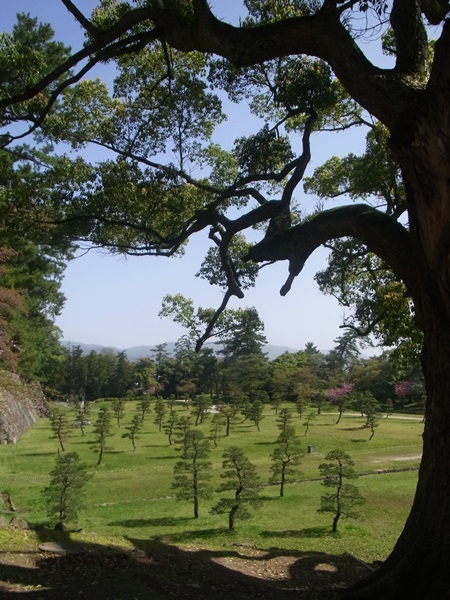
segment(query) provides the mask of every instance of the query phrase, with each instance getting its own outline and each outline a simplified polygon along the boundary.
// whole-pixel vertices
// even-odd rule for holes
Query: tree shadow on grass
[[[168,600],[179,597],[183,600],[241,600],[245,598],[275,600],[335,600],[346,586],[351,585],[369,574],[369,569],[349,555],[332,555],[321,552],[302,552],[297,550],[276,548],[265,549],[233,542],[240,539],[238,535],[230,534],[230,544],[218,546],[218,538],[223,539],[225,529],[186,532],[186,548],[180,548],[172,542],[172,538],[154,540],[129,538],[126,546],[73,541],[70,533],[40,530],[34,550],[27,536],[27,550],[8,553],[0,550],[0,597],[4,598],[26,593],[29,600],[73,600],[81,598],[85,600]],[[41,542],[58,542],[60,548],[80,545],[80,553],[62,553],[42,548]],[[218,549],[205,549],[202,542],[209,543]]]
[[[279,500],[280,497],[279,494],[272,496],[259,495],[259,498],[264,502],[271,502]]]
[[[216,529],[194,530],[187,530],[179,532],[175,532],[162,535],[158,537],[158,541],[170,544],[177,544],[182,546],[195,544],[197,549],[199,546],[199,542],[206,544],[214,544],[218,536],[225,536],[229,534],[228,529],[222,528],[214,528]],[[194,519],[188,519],[192,522]]]
[[[179,526],[185,523],[192,521],[192,518],[186,517],[162,517],[160,518],[134,519],[127,519],[108,523],[109,526],[121,527],[130,528],[142,528],[150,526],[159,527],[163,527],[165,526],[170,527],[175,526]]]
[[[151,457],[147,457],[147,459],[151,461],[151,460],[155,461],[156,460],[167,460],[177,458],[177,456],[175,453],[172,455],[163,456]]]
[[[139,562],[130,550],[123,546],[107,545],[75,540],[70,532],[57,531],[40,527],[34,531],[38,539],[33,538],[36,547],[30,547],[29,534],[26,542],[26,550],[11,552],[0,550],[0,598],[12,598],[25,593],[30,600],[73,600],[81,598],[85,600],[127,600],[131,598],[142,599],[162,600],[167,597],[161,594],[160,584],[150,576],[146,576],[144,581],[138,576],[144,574]]]
[[[182,592],[183,599],[222,600],[240,600],[244,598],[263,598],[267,600],[298,600],[300,590],[302,600],[331,600],[339,597],[344,588],[369,575],[371,570],[350,555],[332,555],[321,552],[307,552],[280,548],[260,549],[254,546],[236,544],[214,550],[199,547],[198,542],[187,551],[165,542],[162,546],[160,541],[130,540],[135,546],[151,555],[158,555],[159,561],[164,554],[168,563],[176,566],[177,576],[183,580],[185,587]],[[188,591],[192,586],[194,593]]]
[[[168,443],[164,443],[166,444],[140,444],[140,447],[147,448],[166,448],[168,447]]]
[[[80,437],[78,440],[70,439],[70,446],[77,445],[92,445],[92,441],[91,439],[87,439],[87,435],[86,437]]]
[[[20,456],[23,456],[25,457],[30,456],[34,457],[41,456],[57,456],[57,451],[51,451],[49,452],[41,452],[25,453]]]
[[[298,530],[272,531],[266,531],[261,533],[261,537],[267,537],[272,538],[276,537],[281,538],[323,538],[335,535],[331,532],[330,527],[325,527],[321,526],[319,527],[315,527]]]

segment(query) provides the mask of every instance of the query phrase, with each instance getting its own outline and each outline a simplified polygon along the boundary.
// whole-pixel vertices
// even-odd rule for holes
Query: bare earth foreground
[[[168,600],[174,598],[181,600],[239,600],[243,598],[263,600],[333,600],[346,587],[369,574],[371,569],[350,555],[332,556],[321,553],[295,553],[278,549],[263,552],[249,546],[231,546],[215,551],[192,547],[181,549],[163,542],[132,540],[133,548],[107,548],[93,544],[75,545],[71,543],[44,544],[36,551],[22,552],[0,551],[0,598],[10,598],[24,594],[30,599],[149,600]]]

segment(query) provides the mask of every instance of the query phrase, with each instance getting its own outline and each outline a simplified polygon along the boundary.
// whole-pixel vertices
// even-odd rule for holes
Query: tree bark
[[[423,109],[407,130],[399,128],[393,137],[393,148],[404,172],[408,196],[411,240],[415,255],[417,286],[412,294],[417,318],[424,335],[422,363],[427,395],[422,459],[414,502],[403,531],[391,554],[378,571],[348,594],[347,598],[368,600],[375,599],[392,600],[403,597],[413,600],[441,600],[449,597],[448,571],[450,563],[450,409],[449,395],[450,383],[450,101],[448,91],[444,97],[433,94],[426,98]],[[405,121],[398,126],[407,126]]]
[[[235,517],[236,513],[238,509],[238,505],[234,505],[231,509],[229,515],[229,531],[234,531]]]
[[[450,561],[450,442],[448,433],[450,425],[450,406],[448,399],[450,364],[450,329],[443,315],[436,314],[434,318],[436,331],[427,335],[423,356],[423,366],[427,390],[426,424],[424,434],[423,454],[415,498],[411,511],[402,533],[390,556],[377,572],[344,597],[354,599],[375,600],[392,600],[404,597],[410,600],[441,600],[449,597],[448,568]]]

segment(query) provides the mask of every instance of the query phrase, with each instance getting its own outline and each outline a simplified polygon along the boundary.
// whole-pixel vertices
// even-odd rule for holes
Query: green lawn
[[[191,503],[175,501],[171,487],[173,466],[179,455],[175,446],[168,444],[167,436],[153,423],[154,413],[148,413],[134,453],[130,440],[121,438],[136,409],[135,402],[128,402],[122,425],[109,440],[110,451],[106,452],[101,465],[96,467],[97,455],[92,449],[92,425],[84,438],[78,429],[74,429],[67,443],[67,451],[77,451],[93,475],[86,487],[86,508],[81,512],[78,524],[85,536],[141,540],[161,538],[177,544],[198,544],[215,547],[236,543],[250,543],[262,549],[281,548],[294,551],[313,550],[335,554],[350,552],[365,561],[381,560],[389,553],[403,526],[411,504],[417,479],[417,471],[380,472],[419,466],[423,425],[418,417],[381,419],[373,439],[369,441],[370,431],[363,428],[364,419],[358,414],[344,416],[338,425],[334,425],[337,415],[323,412],[312,424],[306,437],[302,419],[294,412],[294,422],[305,451],[297,482],[287,485],[284,499],[280,498],[276,487],[267,485],[262,488],[263,505],[250,520],[238,522],[235,534],[228,533],[226,516],[209,514],[210,507],[217,502],[218,495],[200,504],[200,519],[194,519]],[[58,442],[53,438],[49,420],[43,418],[14,445],[2,447],[0,451],[1,490],[10,492],[19,514],[35,526],[48,523],[42,491],[46,485],[57,454]],[[352,456],[357,472],[365,475],[355,481],[366,500],[359,520],[341,521],[338,535],[330,535],[331,515],[317,513],[323,488],[319,479],[319,466],[327,452],[335,448],[342,448]],[[230,445],[240,445],[255,465],[263,482],[268,482],[273,444],[278,434],[275,411],[267,407],[259,432],[251,422],[239,423],[232,426],[230,438],[220,438],[218,448],[211,451],[215,487],[219,486],[223,450]],[[90,417],[93,423],[102,404],[97,401]],[[212,425],[207,421],[200,428],[208,436]],[[181,405],[177,410],[183,415],[189,412]],[[307,453],[308,446],[314,446],[314,453]]]

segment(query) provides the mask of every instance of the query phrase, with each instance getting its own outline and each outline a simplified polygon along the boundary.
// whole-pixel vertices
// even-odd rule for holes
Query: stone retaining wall
[[[48,407],[40,385],[35,383],[31,384],[24,384],[17,375],[4,371],[0,371],[0,443],[4,444],[11,443],[15,443],[40,417],[48,415]]]

